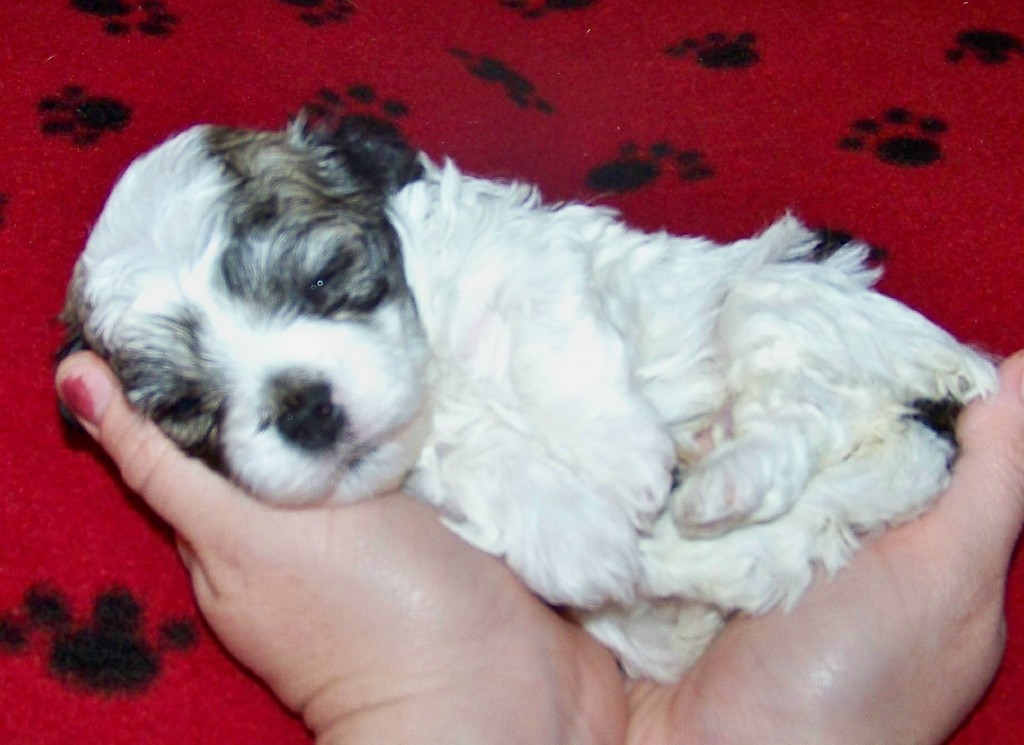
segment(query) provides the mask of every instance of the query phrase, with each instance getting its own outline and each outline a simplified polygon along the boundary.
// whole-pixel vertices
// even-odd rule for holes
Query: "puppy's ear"
[[[372,185],[388,196],[423,175],[417,150],[411,146],[397,127],[385,120],[373,116],[352,114],[344,116],[333,126],[328,127],[324,122],[309,124],[302,115],[290,125],[292,138],[316,147],[326,146],[331,154],[342,160],[351,175]]]

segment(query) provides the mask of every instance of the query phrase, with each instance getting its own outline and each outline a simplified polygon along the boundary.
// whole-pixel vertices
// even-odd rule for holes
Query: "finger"
[[[988,545],[1003,559],[1008,561],[1024,523],[1024,387],[1024,352],[1020,352],[1005,361],[999,369],[999,390],[988,399],[974,401],[962,413],[956,430],[961,452],[954,467],[951,485],[934,510],[934,522],[942,528],[948,527],[956,534],[964,534],[968,525],[972,543]]]
[[[195,543],[203,544],[210,535],[253,521],[258,506],[239,489],[194,458],[187,457],[151,422],[142,417],[127,404],[117,380],[100,358],[91,353],[79,353],[66,358],[57,369],[56,378],[57,394],[74,413],[88,433],[99,443],[115,462],[126,485],[141,496],[158,515]]]

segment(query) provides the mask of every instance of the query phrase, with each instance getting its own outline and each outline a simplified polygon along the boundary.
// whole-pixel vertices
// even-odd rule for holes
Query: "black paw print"
[[[499,0],[499,4],[507,8],[518,11],[524,18],[538,18],[552,11],[572,11],[581,10],[591,7],[598,0]]]
[[[281,0],[281,2],[304,9],[298,16],[303,23],[315,27],[331,23],[345,22],[357,11],[356,4],[351,0]]]
[[[143,34],[151,36],[170,36],[180,19],[168,10],[163,0],[149,0],[139,3],[132,3],[121,0],[72,0],[72,6],[81,12],[104,19],[104,32],[113,35],[122,35],[130,33],[133,27]]]
[[[555,111],[552,105],[537,94],[534,84],[499,60],[485,55],[475,55],[463,49],[454,48],[449,50],[451,54],[463,62],[467,70],[476,77],[486,82],[501,86],[510,100],[518,106],[524,108],[533,108],[545,114],[551,114]]]
[[[685,181],[697,181],[713,177],[714,171],[706,161],[704,153],[697,150],[680,150],[668,143],[662,141],[644,150],[631,143],[622,146],[618,158],[600,165],[591,170],[586,177],[586,185],[589,189],[600,192],[625,192],[637,190],[651,183],[661,176],[666,162],[674,169],[679,178]]]
[[[143,612],[139,601],[127,590],[116,588],[101,593],[95,599],[89,621],[75,624],[68,601],[61,592],[42,586],[34,586],[26,592],[21,607],[0,616],[0,652],[15,654],[28,652],[33,634],[44,635],[48,641],[47,666],[51,673],[60,679],[90,692],[109,694],[142,692],[152,684],[160,672],[162,656],[169,651],[181,651],[194,647],[198,640],[198,629],[193,621],[186,619],[170,619],[159,625],[156,642],[147,641],[143,633]]]
[[[812,250],[811,259],[815,261],[823,261],[856,239],[852,233],[841,229],[826,227],[816,230],[817,243]],[[876,265],[882,263],[887,257],[886,250],[866,243],[868,250],[868,262]]]
[[[81,86],[66,86],[59,96],[42,98],[37,107],[42,119],[41,130],[47,136],[67,136],[77,147],[85,147],[93,144],[105,133],[123,131],[131,120],[131,110],[127,105],[113,98],[102,96],[88,96]]]
[[[972,29],[959,32],[955,39],[955,46],[946,52],[946,59],[957,64],[969,56],[986,65],[997,65],[1007,63],[1012,55],[1024,56],[1024,45],[1019,38],[1007,33],[995,30]]]
[[[892,108],[885,112],[880,121],[874,117],[855,120],[851,125],[851,132],[838,143],[840,147],[848,150],[861,151],[869,147],[879,160],[888,164],[911,167],[930,166],[943,157],[938,138],[948,130],[948,125],[937,117],[917,117],[905,108]]]
[[[5,224],[6,217],[5,213],[8,202],[7,196],[0,192],[0,228],[2,228]]]
[[[409,108],[404,102],[391,98],[380,98],[372,86],[362,83],[350,85],[343,94],[329,88],[322,88],[314,99],[303,106],[303,112],[311,124],[319,124],[331,129],[338,127],[353,119],[369,120],[377,130],[382,127],[389,129],[397,135],[401,134],[396,122],[409,113]]]
[[[682,58],[694,54],[698,63],[705,67],[715,69],[741,69],[754,65],[761,59],[754,47],[756,40],[755,34],[748,32],[741,33],[731,38],[725,33],[717,32],[708,34],[703,39],[691,38],[684,38],[666,47],[663,51],[670,56]]]

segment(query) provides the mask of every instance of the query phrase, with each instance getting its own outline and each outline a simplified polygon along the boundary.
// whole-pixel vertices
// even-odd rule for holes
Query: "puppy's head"
[[[426,423],[424,378],[425,344],[404,276],[398,239],[386,214],[388,196],[419,174],[417,156],[393,130],[369,120],[350,120],[334,131],[312,130],[300,123],[283,132],[259,132],[204,126],[192,128],[135,161],[116,185],[75,268],[63,316],[69,334],[63,353],[90,348],[106,358],[123,384],[130,403],[162,428],[181,448],[226,473],[263,499],[285,504],[358,499],[397,484],[416,457]]]

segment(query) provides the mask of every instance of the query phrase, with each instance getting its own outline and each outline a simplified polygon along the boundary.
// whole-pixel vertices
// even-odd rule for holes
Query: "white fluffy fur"
[[[851,244],[821,263],[807,260],[816,238],[794,218],[786,216],[755,238],[726,245],[629,229],[609,210],[582,205],[544,206],[532,188],[467,177],[450,163],[426,166],[426,177],[406,187],[389,203],[419,321],[386,305],[368,323],[315,320],[257,323],[215,290],[210,274],[225,240],[217,209],[226,187],[216,167],[201,153],[195,128],[136,163],[119,184],[93,234],[80,266],[91,332],[110,349],[140,343],[155,316],[185,302],[200,306],[210,321],[201,343],[234,396],[225,425],[229,471],[262,497],[286,503],[307,503],[330,491],[337,501],[360,499],[405,480],[408,491],[438,507],[450,528],[483,550],[502,557],[542,598],[576,608],[588,630],[613,649],[631,674],[670,680],[685,671],[733,611],[755,613],[797,601],[818,566],[838,571],[863,535],[919,513],[945,486],[951,447],[906,415],[913,399],[969,399],[994,389],[993,365],[912,311],[870,289],[877,273],[865,267],[866,247]],[[329,376],[358,433],[350,450],[327,459],[299,453],[256,422],[266,378],[284,364],[309,366]],[[681,463],[681,486],[671,493],[672,468]]]

